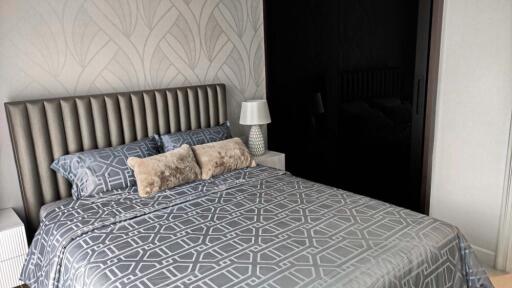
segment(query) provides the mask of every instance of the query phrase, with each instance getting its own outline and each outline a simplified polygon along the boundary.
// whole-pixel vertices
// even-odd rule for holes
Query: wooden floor
[[[490,279],[491,277],[491,281],[495,287],[496,288],[512,288],[512,274],[505,274],[507,275],[491,276]]]

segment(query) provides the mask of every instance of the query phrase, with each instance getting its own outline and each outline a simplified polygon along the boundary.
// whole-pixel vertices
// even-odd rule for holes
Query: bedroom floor
[[[512,288],[512,274],[506,274],[508,275],[495,276],[491,276],[491,280],[495,288]]]
[[[491,269],[487,269],[487,271],[491,281],[495,287],[496,288],[512,288],[512,274],[506,274],[502,272]]]

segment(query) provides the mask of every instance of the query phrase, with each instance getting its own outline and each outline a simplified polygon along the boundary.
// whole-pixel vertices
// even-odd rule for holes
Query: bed
[[[296,177],[286,172],[263,166],[242,169],[168,189],[148,198],[138,197],[135,187],[110,191],[97,197],[77,200],[61,200],[69,197],[69,185],[48,167],[55,158],[67,153],[122,144],[153,135],[215,126],[227,120],[225,85],[220,84],[99,95],[6,103],[6,107],[27,218],[27,229],[35,232],[21,278],[32,287],[492,287],[485,272],[474,256],[470,246],[456,227],[438,220],[382,202]]]

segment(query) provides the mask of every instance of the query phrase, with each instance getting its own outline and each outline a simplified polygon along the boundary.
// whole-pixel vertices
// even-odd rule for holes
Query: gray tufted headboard
[[[39,226],[39,209],[44,204],[71,196],[68,182],[50,169],[50,165],[58,156],[87,150],[115,146],[135,141],[156,134],[163,134],[215,126],[227,120],[225,84],[206,85],[117,93],[100,95],[69,97],[12,102],[5,103],[7,117],[27,221],[27,230],[31,236]]]

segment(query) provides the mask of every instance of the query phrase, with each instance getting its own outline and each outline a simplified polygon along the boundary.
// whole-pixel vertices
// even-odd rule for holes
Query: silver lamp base
[[[249,149],[250,153],[254,156],[260,156],[264,154],[265,152],[265,146],[263,134],[261,130],[261,129],[260,125],[253,125],[250,130],[249,139]]]

